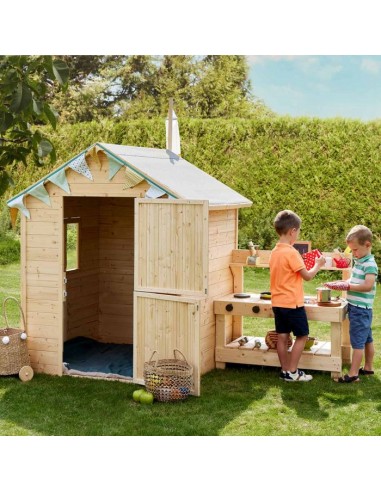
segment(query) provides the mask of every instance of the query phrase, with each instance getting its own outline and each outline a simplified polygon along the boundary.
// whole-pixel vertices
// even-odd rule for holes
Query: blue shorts
[[[293,332],[294,336],[298,337],[305,336],[309,335],[309,328],[306,313],[304,306],[295,308],[272,307],[274,313],[276,333],[289,333]]]
[[[353,349],[364,349],[365,344],[373,342],[371,324],[372,326],[372,317],[373,313],[372,309],[363,308],[348,304],[348,314],[350,326],[349,328],[350,336],[350,342]]]

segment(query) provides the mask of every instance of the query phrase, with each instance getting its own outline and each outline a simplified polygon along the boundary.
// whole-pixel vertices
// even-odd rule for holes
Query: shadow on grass
[[[133,391],[141,386],[112,381],[105,381],[81,378],[48,376],[43,374],[36,374],[32,380],[24,384],[16,377],[0,377],[0,435],[28,435],[91,436],[95,435],[126,436],[168,436],[187,435],[191,436],[218,435],[220,430],[253,402],[253,398],[260,399],[266,391],[255,384],[251,384],[248,376],[236,378],[233,374],[225,375],[218,371],[202,384],[202,397],[190,397],[184,401],[169,403],[156,402],[152,405],[144,405],[135,403],[132,398]],[[250,382],[252,391],[247,392],[247,386]]]
[[[313,372],[314,380],[310,383],[286,383],[279,379],[279,369],[271,367],[228,365],[226,370],[215,370],[202,377],[201,397],[190,397],[185,401],[173,403],[162,403],[156,402],[152,405],[137,404],[132,399],[132,392],[140,386],[118,382],[68,377],[59,377],[37,374],[29,383],[23,383],[16,377],[0,377],[0,435],[115,436],[181,436],[252,435],[325,435],[324,423],[332,414],[334,410],[372,400],[372,411],[381,399],[380,382],[375,378],[353,385],[340,385],[331,380],[329,373]],[[377,410],[381,412],[381,406],[377,405]]]

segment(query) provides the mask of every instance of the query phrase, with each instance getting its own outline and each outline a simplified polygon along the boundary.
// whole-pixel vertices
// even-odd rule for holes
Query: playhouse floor
[[[64,343],[64,351],[63,355],[64,367],[64,372],[67,374],[84,375],[101,377],[103,375],[106,377],[115,376],[113,377],[132,378],[133,374],[133,346],[124,344],[102,343],[92,339],[84,337],[77,337]]]

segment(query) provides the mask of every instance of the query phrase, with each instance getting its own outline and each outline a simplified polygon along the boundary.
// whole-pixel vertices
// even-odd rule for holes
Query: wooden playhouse
[[[200,395],[200,376],[215,368],[215,316],[213,310],[213,299],[233,293],[233,277],[229,266],[232,261],[232,251],[237,249],[239,209],[252,205],[247,199],[169,150],[96,143],[7,202],[14,220],[16,211],[21,211],[21,300],[26,319],[31,366],[37,372],[61,375],[65,372],[64,359],[65,344],[79,337],[105,343],[131,346],[132,368],[131,381],[142,384],[144,364],[156,349],[161,358],[172,358],[174,349],[179,349],[194,368],[195,394]]]

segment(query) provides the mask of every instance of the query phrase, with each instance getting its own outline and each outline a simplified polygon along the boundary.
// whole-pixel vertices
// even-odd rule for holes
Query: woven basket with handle
[[[13,297],[6,297],[3,302],[3,314],[6,324],[6,328],[0,328],[0,375],[11,375],[18,374],[21,368],[30,364],[26,340],[25,326],[26,328],[24,313],[17,299]],[[9,300],[13,300],[17,305],[20,311],[23,323],[24,330],[18,328],[10,327],[6,311],[6,305]]]
[[[271,349],[275,349],[277,348],[278,334],[275,330],[270,330],[272,331],[268,331],[265,338],[265,342],[267,346]],[[293,341],[291,335],[289,335],[288,341],[287,343],[289,349],[292,345]]]
[[[146,389],[152,393],[156,400],[164,402],[183,400],[187,398],[190,393],[193,389],[193,367],[187,361],[185,357],[179,350],[174,349],[174,359],[155,359],[156,351],[153,352],[149,361],[144,364],[144,378]],[[177,353],[181,355],[182,359],[178,358]]]

